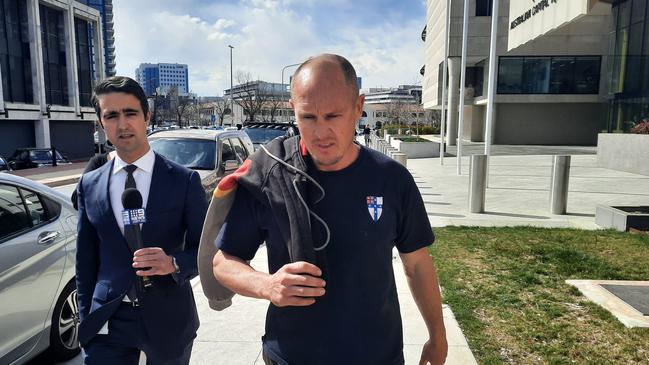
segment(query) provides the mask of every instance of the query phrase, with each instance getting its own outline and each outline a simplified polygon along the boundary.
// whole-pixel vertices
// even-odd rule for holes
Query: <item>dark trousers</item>
[[[175,358],[170,358],[166,355],[161,354],[159,349],[154,348],[148,343],[146,334],[138,308],[123,302],[108,322],[108,335],[98,334],[83,348],[84,363],[88,365],[138,365],[141,350],[145,353],[147,358],[147,365],[185,365],[189,364],[193,342],[187,344],[181,355]]]

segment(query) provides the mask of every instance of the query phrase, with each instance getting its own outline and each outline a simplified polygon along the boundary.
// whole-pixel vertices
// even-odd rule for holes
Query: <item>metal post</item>
[[[487,155],[472,155],[471,158],[469,187],[469,211],[472,213],[483,213],[485,209],[486,183],[486,177],[487,171],[486,169]]]
[[[232,51],[234,47],[230,45],[227,46],[230,48],[230,76],[231,81],[230,96],[230,108],[231,122],[231,126],[234,125],[234,118],[233,97],[233,70]]]
[[[462,153],[463,148],[462,137],[464,125],[465,86],[466,78],[467,51],[468,35],[468,18],[469,14],[468,12],[469,0],[464,0],[463,29],[462,52],[461,70],[460,91],[459,116],[458,127],[457,154],[457,174],[462,175]]]
[[[557,214],[561,215],[566,214],[569,183],[570,166],[571,156],[553,156],[552,179],[550,193],[550,208],[551,214]]]
[[[450,38],[450,26],[451,0],[446,0],[446,13],[445,36],[445,50],[443,64],[442,96],[440,131],[441,142],[440,145],[440,164],[443,165],[444,163],[445,145],[445,141],[446,105],[446,90],[448,67],[448,59]]]
[[[491,154],[491,144],[493,123],[496,76],[496,66],[498,62],[496,53],[497,39],[499,0],[493,0],[491,31],[490,51],[489,56],[488,85],[488,92],[487,111],[485,131],[485,155],[489,158]]]

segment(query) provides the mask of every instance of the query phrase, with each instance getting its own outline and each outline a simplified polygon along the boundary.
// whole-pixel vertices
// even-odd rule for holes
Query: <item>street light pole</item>
[[[286,90],[286,88],[284,86],[284,72],[286,68],[295,66],[299,66],[301,63],[294,63],[296,64],[291,64],[283,67],[282,69],[281,76],[281,80],[282,88],[283,88],[282,92],[285,92]]]
[[[231,83],[230,94],[230,105],[231,125],[235,124],[234,123],[234,119],[233,100],[232,94],[233,92],[233,77],[232,56],[232,51],[234,47],[230,45],[227,46],[230,48],[230,79]]]

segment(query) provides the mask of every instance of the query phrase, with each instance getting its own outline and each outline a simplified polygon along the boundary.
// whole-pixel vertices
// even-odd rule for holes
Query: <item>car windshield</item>
[[[50,161],[52,160],[52,155],[51,150],[31,150],[30,153],[30,159],[33,161],[45,160]],[[57,150],[56,154],[57,158],[60,162],[63,158]]]
[[[181,138],[157,138],[150,140],[150,145],[153,150],[168,159],[191,169],[200,170],[215,170],[216,142],[212,140]]]
[[[245,128],[245,132],[247,133],[254,144],[264,144],[272,140],[277,137],[285,135],[286,131],[282,129],[258,128]]]

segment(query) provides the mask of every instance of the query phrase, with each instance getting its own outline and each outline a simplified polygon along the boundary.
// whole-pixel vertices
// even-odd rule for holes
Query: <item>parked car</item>
[[[291,136],[299,134],[297,127],[293,124],[289,123],[248,123],[244,128],[244,130],[248,135],[252,141],[256,151],[260,147],[258,146],[265,144],[278,137],[286,135],[287,136]]]
[[[4,157],[0,155],[0,172],[5,171],[12,171],[12,169],[8,162]]]
[[[52,166],[52,150],[47,148],[20,148],[15,151],[9,159],[10,167],[15,170],[48,166]],[[57,164],[70,164],[70,162],[67,158],[56,151]]]
[[[196,170],[199,174],[208,199],[211,199],[212,194],[221,178],[235,171],[247,158],[254,150],[253,143],[244,131],[208,130],[198,130],[186,129],[184,130],[176,130],[162,131],[151,134],[148,138],[152,149],[166,158],[191,169]]]
[[[76,232],[76,213],[68,197],[42,184],[10,174],[0,174],[0,364],[22,364],[43,351],[48,351],[47,357],[52,363],[69,359],[79,354],[78,331],[78,308],[76,302],[75,270]]]

